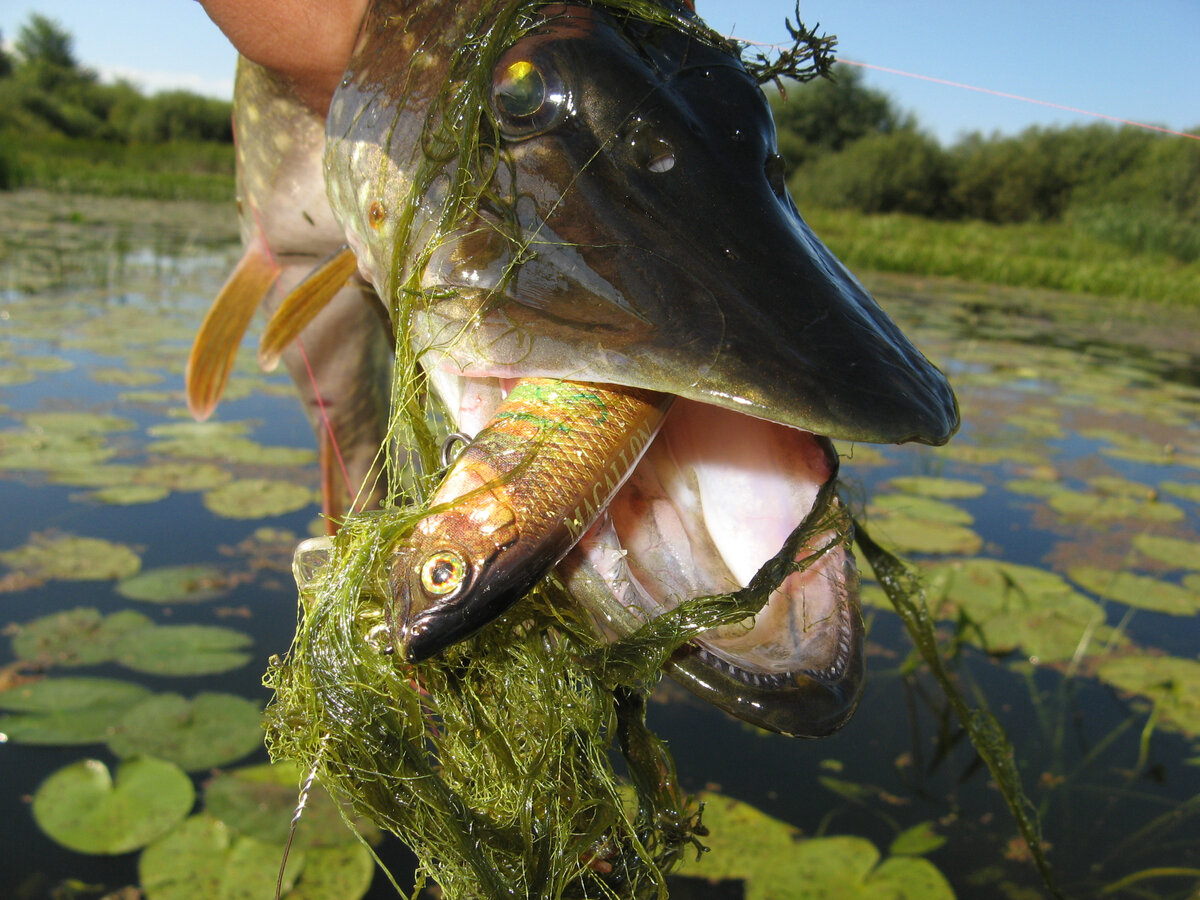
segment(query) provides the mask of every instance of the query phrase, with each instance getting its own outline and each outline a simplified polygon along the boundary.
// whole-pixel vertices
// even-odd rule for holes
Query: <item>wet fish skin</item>
[[[239,58],[235,89],[234,122],[236,139],[239,221],[245,254],[216,300],[194,344],[187,376],[189,403],[196,418],[206,418],[216,406],[243,335],[258,307],[270,315],[285,295],[302,282],[322,259],[345,244],[343,233],[327,202],[321,160],[324,144],[324,119],[299,101],[284,78],[244,58]],[[330,286],[317,316],[281,354],[317,438],[321,460],[323,506],[332,532],[341,516],[354,510],[377,507],[385,494],[380,451],[386,435],[392,347],[385,313],[372,287],[356,278]]]
[[[500,57],[497,73],[514,63],[534,65],[559,111],[527,134],[508,124],[493,100],[489,114],[501,133],[494,187],[477,217],[436,251],[422,277],[430,301],[415,314],[413,340],[432,352],[427,364],[472,375],[519,377],[532,374],[663,391],[831,437],[859,441],[944,443],[958,426],[958,408],[948,384],[804,223],[785,191],[769,107],[754,81],[730,53],[680,32],[630,21],[599,6],[555,4],[543,7],[544,22]],[[427,235],[455,160],[426,186],[413,182],[425,159],[425,115],[473,18],[498,3],[418,4],[380,1],[371,10],[348,76],[331,103],[326,154],[331,202],[363,267],[384,297],[398,297],[423,241],[402,245],[405,211],[414,191],[423,191],[414,234]]]
[[[427,658],[495,619],[547,573],[570,549],[607,506],[655,436],[672,398],[644,390],[531,378],[516,383],[488,424],[461,452],[432,498],[431,511],[394,552],[391,564],[391,621],[395,644],[410,663]]]

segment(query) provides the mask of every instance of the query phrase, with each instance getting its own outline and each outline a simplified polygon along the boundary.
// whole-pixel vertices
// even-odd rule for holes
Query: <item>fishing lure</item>
[[[542,378],[518,380],[486,426],[461,452],[432,498],[431,511],[394,552],[390,574],[392,594],[391,623],[395,645],[410,663],[424,659],[470,634],[500,615],[565,555],[609,504],[657,433],[672,397],[643,389],[579,383]]]

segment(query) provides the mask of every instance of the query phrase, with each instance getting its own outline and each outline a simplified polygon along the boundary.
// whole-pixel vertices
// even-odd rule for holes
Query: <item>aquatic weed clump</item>
[[[609,686],[579,663],[580,647],[596,648],[599,638],[577,610],[553,602],[553,585],[539,589],[481,634],[420,665],[407,665],[391,653],[383,613],[385,586],[377,574],[392,545],[418,515],[392,512],[353,519],[327,549],[301,550],[296,558],[304,615],[287,661],[274,660],[266,682],[276,693],[268,712],[268,746],[273,758],[287,758],[318,771],[322,783],[359,813],[398,835],[420,859],[419,881],[434,876],[447,898],[665,897],[664,873],[701,830],[698,813],[676,791],[672,762],[660,743],[645,729],[641,693]],[[608,755],[615,738],[625,753],[636,799],[621,791]]]

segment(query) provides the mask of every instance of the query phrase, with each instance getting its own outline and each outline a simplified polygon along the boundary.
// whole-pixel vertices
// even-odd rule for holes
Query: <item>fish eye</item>
[[[501,61],[494,72],[491,92],[492,110],[501,134],[509,138],[524,138],[543,133],[557,124],[566,108],[566,93],[553,71],[525,58],[512,59],[511,54],[509,59]]]
[[[457,593],[465,584],[469,571],[467,563],[460,554],[451,550],[439,550],[429,555],[422,564],[419,570],[421,588],[427,595],[437,598],[448,598]]]

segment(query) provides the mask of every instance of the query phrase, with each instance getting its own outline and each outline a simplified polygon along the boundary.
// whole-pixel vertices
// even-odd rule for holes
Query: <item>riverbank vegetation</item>
[[[94,71],[80,64],[74,55],[72,37],[50,19],[34,13],[17,35],[11,55],[0,46],[0,189],[35,188],[66,194],[92,194],[166,199],[229,200],[234,192],[231,103],[183,91],[168,91],[146,96],[130,82],[103,83]]]
[[[853,269],[865,268],[1085,292],[1112,297],[1200,304],[1200,140],[1105,124],[1030,129],[1016,136],[971,134],[945,148],[885,94],[866,87],[857,70],[840,67],[833,79],[788,86],[784,94],[772,97],[790,189],[804,215],[833,250]],[[34,14],[18,34],[12,55],[0,50],[0,189],[37,188],[64,194],[96,194],[164,199],[229,200],[234,190],[230,103],[177,90],[145,96],[130,82],[105,83],[75,59],[70,35],[53,21]]]

